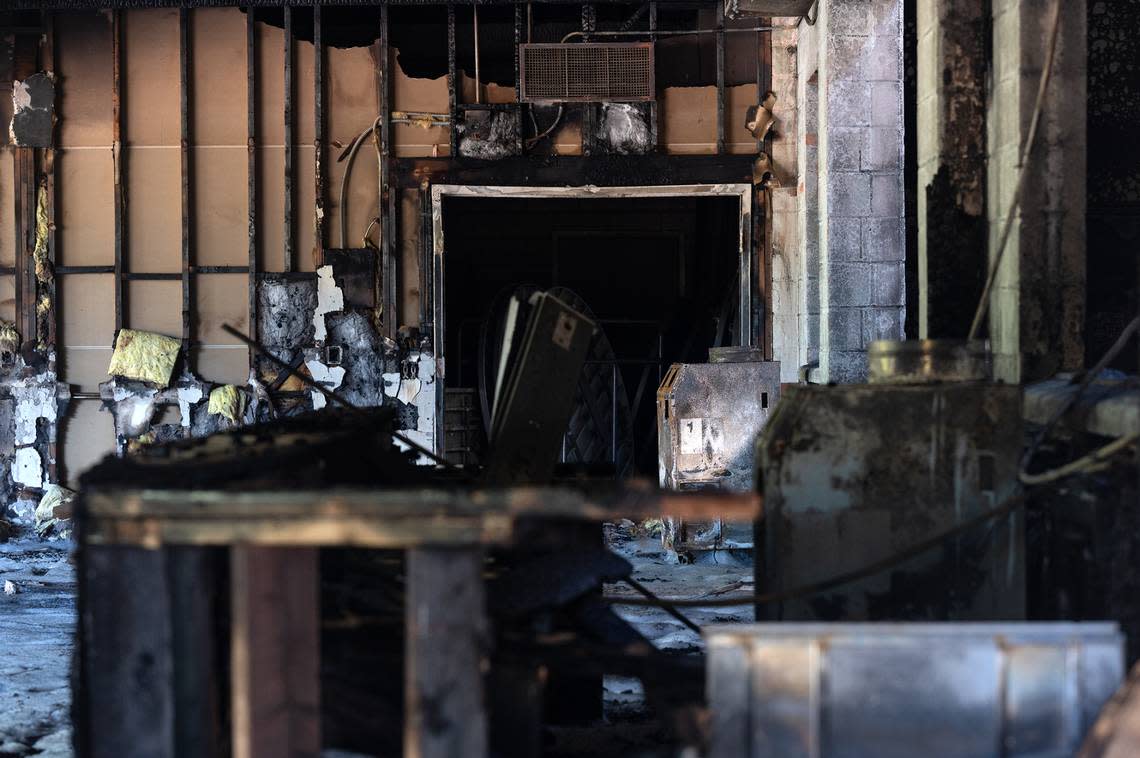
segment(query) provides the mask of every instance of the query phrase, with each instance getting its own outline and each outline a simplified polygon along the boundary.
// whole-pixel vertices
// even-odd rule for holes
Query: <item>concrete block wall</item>
[[[822,0],[815,30],[818,51],[819,123],[818,127],[820,282],[820,380],[838,382],[858,382],[866,379],[866,347],[875,339],[898,339],[903,336],[905,313],[905,227],[903,157],[903,49],[901,0]]]
[[[1087,20],[1085,0],[1062,0],[1057,56],[1034,152],[1028,164],[1025,190],[990,303],[989,328],[996,377],[1011,382],[1028,381],[1079,368],[1083,362],[1083,331],[1085,295],[1086,107]],[[1046,52],[1054,0],[992,0],[993,82],[987,119],[989,252],[994,256],[1017,181],[1020,153],[1028,132]]]

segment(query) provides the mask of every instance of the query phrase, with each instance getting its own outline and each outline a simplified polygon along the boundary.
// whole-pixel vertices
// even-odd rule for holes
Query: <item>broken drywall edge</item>
[[[10,392],[15,402],[14,436],[16,445],[30,445],[36,443],[38,423],[41,418],[53,424],[57,418],[57,390],[54,376],[46,373],[11,386]]]
[[[198,386],[180,386],[177,390],[177,396],[180,414],[180,422],[182,427],[191,427],[191,407],[203,399],[204,394],[202,388]]]
[[[341,386],[346,374],[345,368],[341,366],[328,366],[319,360],[306,358],[305,363],[313,380],[330,390],[334,390]],[[323,393],[316,390],[311,390],[314,411],[326,407],[327,401]]]
[[[327,335],[326,327],[324,318],[325,314],[344,310],[344,299],[342,290],[336,284],[333,274],[333,269],[331,265],[324,265],[317,270],[317,305],[313,315],[314,339],[319,342],[323,342]]]
[[[12,469],[12,479],[17,483],[32,488],[39,488],[45,485],[41,457],[34,447],[22,447],[17,449]]]
[[[401,382],[401,375],[397,372],[382,374],[384,396],[395,398],[399,393]]]

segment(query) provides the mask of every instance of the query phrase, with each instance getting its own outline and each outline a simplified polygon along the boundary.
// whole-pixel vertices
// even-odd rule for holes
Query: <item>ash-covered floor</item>
[[[66,757],[73,755],[71,746],[69,673],[76,615],[76,582],[69,541],[46,542],[34,537],[21,537],[0,545],[0,587],[7,588],[0,596],[0,758],[31,756]],[[555,730],[548,748],[551,755],[620,755],[624,758],[676,755],[674,750],[662,747],[668,740],[660,722],[647,710],[641,685],[635,678],[607,677],[605,684],[605,724]],[[634,565],[634,578],[662,597],[690,597],[751,590],[752,565],[726,553],[709,554],[698,564],[678,565],[668,562],[658,540],[627,525],[609,530],[610,546]],[[699,636],[659,609],[622,607],[618,611],[659,648],[680,655],[695,655],[703,649]],[[698,625],[751,621],[751,606],[736,608],[685,609],[686,615]],[[628,586],[607,586],[607,594],[632,594]]]
[[[0,660],[0,756],[71,756],[70,699],[69,676],[76,618],[76,581],[70,553],[71,543],[64,541],[46,542],[34,536],[24,536],[0,545]]]

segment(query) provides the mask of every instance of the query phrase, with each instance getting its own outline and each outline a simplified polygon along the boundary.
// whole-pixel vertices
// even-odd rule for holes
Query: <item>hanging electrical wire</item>
[[[1053,71],[1060,26],[1060,13],[1062,0],[1055,0],[1054,5],[1046,57],[1040,80],[1033,113],[1027,137],[1018,166],[1018,178],[995,254],[968,335],[969,340],[976,340],[988,310],[991,290],[996,279],[1020,204],[1026,178],[1028,174],[1027,165],[1032,153],[1048,87]]]
[[[381,120],[378,116],[371,125],[356,136],[338,158],[338,162],[347,161],[341,180],[338,199],[339,211],[339,236],[341,248],[347,246],[347,214],[346,191],[356,154],[362,142],[371,132],[377,140]],[[379,157],[379,148],[377,150]]]

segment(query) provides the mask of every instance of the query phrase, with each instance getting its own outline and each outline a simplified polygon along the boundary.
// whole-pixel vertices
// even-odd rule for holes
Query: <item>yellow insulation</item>
[[[42,283],[50,283],[53,278],[52,266],[48,256],[48,239],[50,228],[50,223],[47,211],[47,197],[46,186],[41,182],[38,193],[36,213],[36,225],[35,244],[33,252],[36,280]]]
[[[122,329],[118,334],[108,373],[110,375],[150,382],[160,387],[166,387],[169,383],[180,349],[180,341],[174,338],[154,333],[126,329]]]
[[[209,396],[208,407],[208,413],[212,415],[221,415],[234,424],[240,423],[244,408],[244,395],[236,385],[223,385],[212,390]]]

